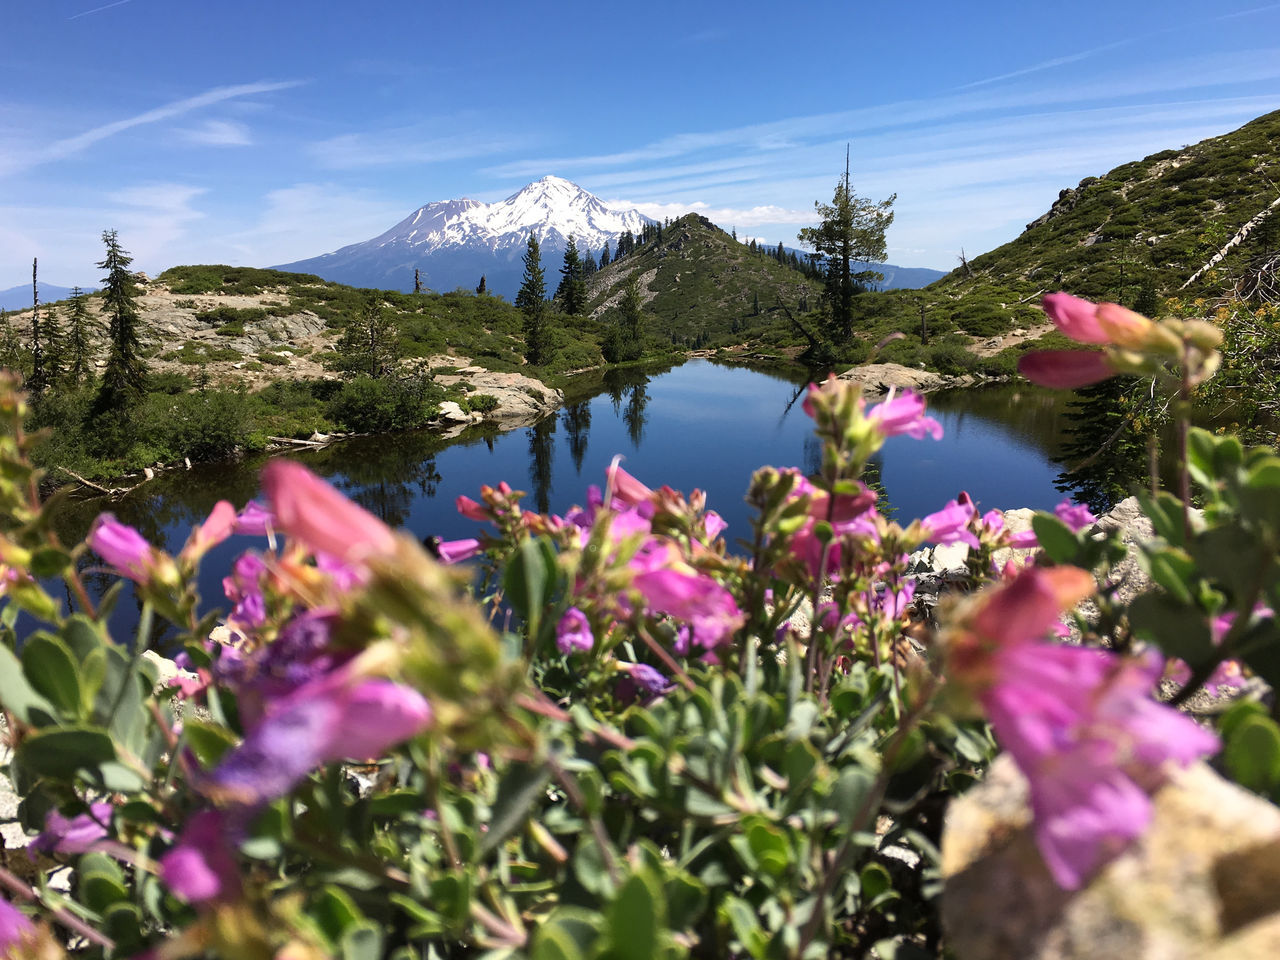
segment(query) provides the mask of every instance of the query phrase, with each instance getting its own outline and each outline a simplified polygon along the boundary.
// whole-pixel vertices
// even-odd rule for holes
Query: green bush
[[[495,396],[488,394],[477,393],[469,396],[462,402],[464,409],[473,412],[487,413],[492,411],[499,406],[499,401]]]
[[[400,380],[362,376],[345,383],[328,404],[326,411],[328,418],[345,430],[362,433],[372,433],[412,429],[425,425],[433,413],[441,391],[425,379],[415,378]]]

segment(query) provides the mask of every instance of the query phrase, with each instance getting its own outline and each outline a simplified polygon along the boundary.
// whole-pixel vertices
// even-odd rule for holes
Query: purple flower
[[[1054,512],[1058,519],[1074,532],[1085,529],[1096,522],[1096,518],[1090,511],[1087,505],[1081,504],[1074,504],[1065,499],[1056,506]]]
[[[1147,791],[1162,780],[1167,762],[1182,764],[1218,750],[1218,739],[1186,716],[1151,699],[1153,674],[1149,666],[1099,650],[1040,642],[1062,613],[1095,589],[1091,574],[1072,567],[1028,568],[1012,580],[975,598],[948,639],[949,680],[973,688],[1001,744],[1016,761],[1029,781],[1037,844],[1052,875],[1064,889],[1075,889],[1144,830],[1152,815]]]
[[[223,579],[222,583],[225,596],[235,604],[231,616],[243,628],[254,628],[264,624],[266,617],[265,600],[260,587],[260,578],[268,570],[263,560],[255,554],[246,552],[235,561],[231,575]]]
[[[13,905],[8,899],[0,896],[0,951],[6,956],[15,955],[10,953],[13,948],[20,947],[23,941],[34,935],[35,928],[30,919]]]
[[[121,575],[142,583],[149,581],[154,563],[155,551],[151,544],[135,529],[120,522],[110,513],[104,513],[96,517],[88,537],[88,545]]]
[[[471,558],[478,554],[481,550],[480,540],[473,538],[448,541],[439,540],[433,543],[430,548],[436,557],[444,564],[455,564]]]
[[[689,623],[698,642],[708,648],[716,646],[735,631],[743,623],[743,617],[731,593],[711,578],[678,561],[671,561],[669,566],[654,566],[638,574],[633,581],[633,586],[641,592],[649,609]]]
[[[221,810],[203,810],[191,817],[174,847],[160,859],[160,875],[165,884],[178,896],[190,903],[234,899],[240,891],[239,872],[233,852],[239,841],[240,826]]]
[[[628,664],[619,664],[619,668],[625,673],[626,677],[634,686],[636,692],[646,702],[665,693],[673,686],[662,673],[653,667],[646,664],[630,663]]]
[[[220,799],[248,806],[267,802],[288,792],[319,765],[346,758],[365,759],[382,754],[387,748],[421,732],[431,721],[431,710],[425,699],[415,690],[386,680],[366,680],[350,684],[340,675],[331,675],[301,688],[258,723],[206,779],[206,792]]]
[[[274,527],[274,517],[268,508],[257,500],[250,500],[236,517],[234,532],[241,535],[266,536]]]
[[[567,655],[575,650],[590,651],[594,644],[594,637],[588,620],[584,613],[576,607],[570,607],[559,621],[556,628],[557,646],[561,653]]]
[[[943,509],[922,518],[921,523],[926,539],[939,544],[962,542],[975,549],[980,546],[978,539],[969,528],[969,524],[977,512],[971,501],[966,497],[963,502],[956,500],[949,501]]]
[[[105,802],[91,803],[88,812],[67,818],[57,810],[52,810],[46,815],[44,831],[29,844],[32,850],[46,853],[77,854],[87,851],[98,841],[107,837],[113,811],[112,804]]]
[[[719,514],[714,511],[707,511],[704,515],[703,522],[707,541],[710,542],[716,540],[728,525]]]
[[[867,414],[867,419],[884,437],[906,435],[916,439],[923,439],[927,434],[937,440],[942,439],[943,431],[941,425],[935,419],[925,416],[926,405],[922,397],[910,390],[906,390],[896,397],[892,388],[887,398],[870,409]]]

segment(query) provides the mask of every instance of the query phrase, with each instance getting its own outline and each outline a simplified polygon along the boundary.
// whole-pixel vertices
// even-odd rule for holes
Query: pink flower
[[[481,545],[478,539],[473,538],[449,541],[443,541],[433,537],[428,542],[428,549],[443,563],[449,565],[458,563],[474,557],[481,552]]]
[[[341,673],[333,673],[300,687],[272,708],[206,779],[207,793],[226,801],[249,806],[267,802],[288,792],[319,765],[347,758],[362,760],[378,756],[391,746],[418,734],[430,724],[432,715],[429,704],[416,690],[385,680],[351,681]]]
[[[707,511],[703,518],[705,535],[708,542],[712,542],[718,538],[728,525],[719,514],[714,511]]]
[[[22,942],[35,935],[35,928],[30,919],[13,905],[8,899],[0,896],[0,952],[7,956],[16,956],[21,954],[9,952],[22,946]]]
[[[1063,612],[1095,589],[1090,573],[1070,567],[1028,568],[1011,581],[976,597],[949,640],[950,679],[972,690],[983,707],[1000,742],[1022,769],[1029,782],[1037,843],[1053,877],[1064,889],[1074,889],[1142,832],[1151,818],[1147,788],[1159,783],[1169,762],[1183,764],[1218,749],[1218,739],[1186,716],[1151,699],[1153,674],[1147,666],[1100,650],[1041,642]]]
[[[969,528],[970,521],[976,516],[976,509],[971,501],[966,496],[963,502],[956,500],[949,501],[943,509],[922,518],[921,523],[927,540],[940,544],[963,542],[976,549],[980,545],[977,538]]]
[[[68,819],[57,810],[52,810],[45,816],[45,830],[29,844],[30,849],[46,853],[79,854],[91,849],[95,843],[109,836],[108,828],[114,809],[111,803],[104,802],[91,803],[89,811]]]
[[[230,502],[223,500],[217,503],[206,520],[193,531],[182,551],[181,557],[187,560],[196,560],[213,547],[227,539],[233,532],[237,522],[236,511]]]
[[[1061,292],[1044,296],[1042,303],[1043,309],[1058,330],[1075,341],[1090,344],[1104,344],[1112,342],[1098,321],[1095,303]]]
[[[1078,532],[1091,526],[1096,522],[1096,517],[1092,514],[1087,505],[1081,504],[1074,504],[1065,499],[1055,507],[1055,515],[1073,532]]]
[[[250,500],[236,518],[234,533],[243,535],[265,536],[274,525],[274,519],[271,513],[266,507],[256,500]]]
[[[366,510],[351,501],[303,466],[293,461],[278,458],[268,463],[262,471],[262,485],[280,530],[304,543],[313,551],[326,553],[350,563],[358,563],[374,556],[391,554],[395,548],[395,536],[391,529]]]
[[[1113,303],[1104,303],[1097,306],[1096,315],[1098,323],[1107,338],[1106,342],[1123,348],[1140,350],[1147,346],[1150,335],[1155,324],[1148,318],[1126,308]]]
[[[222,810],[203,810],[191,817],[175,845],[160,861],[160,876],[167,886],[178,896],[190,903],[204,903],[209,901],[234,899],[240,892],[239,871],[233,852],[238,840],[238,830]]]
[[[561,618],[556,627],[557,646],[561,653],[567,655],[576,650],[589,651],[594,645],[594,637],[585,614],[576,607],[570,607]]]
[[[486,522],[490,517],[485,507],[473,499],[462,495],[456,498],[455,505],[459,514],[478,522]]]
[[[1051,350],[1024,354],[1018,361],[1018,372],[1033,383],[1055,389],[1072,389],[1097,383],[1114,375],[1116,371],[1109,365],[1105,354],[1097,351]]]
[[[943,431],[941,425],[934,419],[924,415],[926,407],[924,399],[912,391],[906,390],[895,398],[892,388],[886,400],[872,407],[867,414],[867,421],[885,437],[901,435],[907,435],[915,439],[923,439],[927,434],[937,440],[942,439]]]
[[[605,473],[614,498],[628,505],[634,505],[650,500],[654,492],[619,466],[621,456],[616,456]]]
[[[707,648],[716,646],[743,624],[744,619],[731,593],[710,577],[699,572],[679,559],[678,552],[671,548],[654,544],[640,552],[632,562],[633,569],[638,570],[632,584],[643,596],[650,610],[690,623],[695,641]]]
[[[156,551],[137,530],[116,520],[111,513],[103,513],[95,519],[88,537],[88,545],[121,575],[142,583],[149,581],[156,561]]]

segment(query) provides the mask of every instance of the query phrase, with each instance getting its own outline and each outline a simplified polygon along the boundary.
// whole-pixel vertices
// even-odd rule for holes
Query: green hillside
[[[587,313],[608,325],[631,277],[638,274],[648,332],[684,347],[716,346],[759,340],[790,343],[793,335],[779,302],[798,313],[817,306],[822,284],[781,263],[763,249],[755,251],[703,217],[691,213],[664,227],[661,239],[649,242],[591,277]]]

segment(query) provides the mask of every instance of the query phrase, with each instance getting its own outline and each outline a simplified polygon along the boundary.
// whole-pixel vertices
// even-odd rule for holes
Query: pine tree
[[[565,251],[561,274],[561,280],[556,293],[556,299],[560,302],[564,312],[572,316],[580,315],[584,311],[586,300],[586,286],[583,273],[583,265],[577,247],[575,238],[571,236]]]
[[[92,349],[89,337],[90,320],[87,307],[87,295],[78,287],[74,287],[71,296],[71,303],[66,340],[66,377],[73,385],[77,385],[90,377],[92,356]]]
[[[146,368],[140,353],[138,330],[141,320],[137,304],[138,290],[128,268],[133,259],[120,246],[116,230],[107,230],[101,235],[106,248],[106,257],[96,265],[109,273],[104,279],[104,312],[108,319],[109,351],[99,399],[104,407],[117,407],[129,404],[141,397],[144,387]]]
[[[0,366],[14,370],[20,369],[21,363],[21,352],[16,334],[10,322],[7,311],[0,309]]]
[[[387,316],[379,296],[375,294],[369,296],[359,315],[347,322],[336,348],[341,369],[354,373],[379,378],[389,377],[395,374],[399,358],[399,331],[396,322]]]
[[[594,258],[588,249],[584,253],[582,261],[582,271],[584,278],[592,276],[597,272],[598,268]]]
[[[800,242],[815,249],[815,260],[821,260],[825,267],[832,336],[844,344],[852,337],[852,300],[855,292],[883,279],[883,274],[868,270],[853,272],[851,265],[857,262],[882,261],[886,254],[885,232],[893,220],[892,206],[896,199],[896,194],[879,203],[858,196],[851,189],[847,164],[846,171],[837,184],[831,204],[814,203],[822,222],[816,227],[804,228],[799,233]]]
[[[480,281],[476,289],[476,295],[484,295],[487,291],[486,276],[482,274]]]
[[[45,366],[43,327],[40,316],[40,306],[38,293],[37,274],[38,259],[33,259],[32,286],[33,306],[31,320],[31,374],[27,381],[28,389],[35,395],[40,395],[51,380]]]
[[[60,320],[55,309],[51,306],[46,308],[44,320],[41,325],[43,339],[45,380],[48,385],[53,386],[60,382],[65,374],[66,360],[65,351],[66,345],[64,341]]]
[[[541,265],[539,245],[536,236],[530,233],[527,244],[527,249],[523,259],[524,269],[522,284],[514,304],[523,311],[524,318],[523,327],[526,344],[525,351],[526,361],[532,365],[541,365],[549,360],[550,345],[546,316],[545,274]]]
[[[599,263],[600,270],[608,266],[611,261],[609,245],[607,239],[600,256]]]

